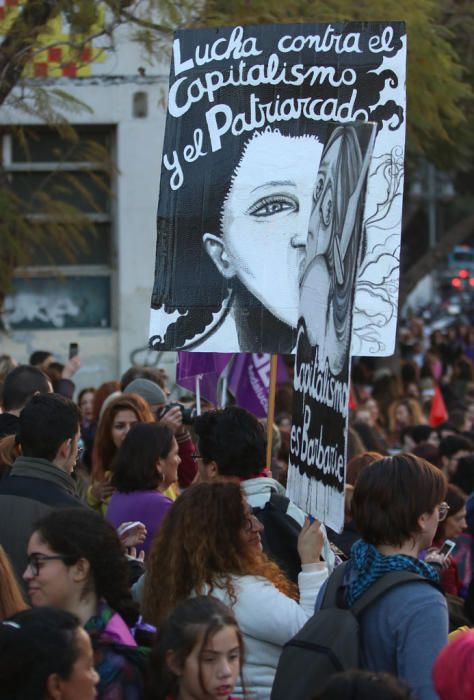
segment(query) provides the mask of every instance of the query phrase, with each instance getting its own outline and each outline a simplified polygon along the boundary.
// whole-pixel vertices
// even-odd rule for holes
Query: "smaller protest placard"
[[[305,266],[301,282],[294,379],[295,392],[287,488],[289,497],[303,509],[337,531],[341,531],[344,523],[344,496],[349,390],[350,355],[355,283],[364,243],[364,211],[368,172],[373,150],[376,126],[372,124],[353,123],[336,127],[330,132],[323,151],[317,177],[309,226]]]

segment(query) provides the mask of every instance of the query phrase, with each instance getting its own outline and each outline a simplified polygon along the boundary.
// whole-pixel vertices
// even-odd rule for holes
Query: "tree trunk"
[[[27,0],[7,33],[0,46],[0,105],[2,105],[19,80],[30,57],[31,50],[48,21],[58,12],[57,3],[52,0]]]

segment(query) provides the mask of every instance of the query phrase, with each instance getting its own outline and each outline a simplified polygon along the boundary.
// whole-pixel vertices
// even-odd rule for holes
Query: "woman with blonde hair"
[[[302,565],[297,587],[286,578],[280,568],[262,553],[260,534],[263,528],[248,506],[237,483],[210,482],[196,485],[187,490],[170,508],[152,545],[145,578],[144,617],[158,628],[170,612],[182,601],[195,595],[211,594],[232,608],[242,633],[248,654],[242,671],[249,695],[258,700],[269,699],[277,663],[283,646],[305,623],[312,614],[317,594],[327,576],[327,566],[319,560],[324,540],[319,523],[306,521],[298,539],[298,550]],[[243,692],[241,687],[236,694],[242,696]]]
[[[393,401],[388,407],[389,429],[389,439],[393,446],[400,446],[401,442],[401,430],[406,427],[427,424],[426,418],[419,403],[416,399],[405,397]]]

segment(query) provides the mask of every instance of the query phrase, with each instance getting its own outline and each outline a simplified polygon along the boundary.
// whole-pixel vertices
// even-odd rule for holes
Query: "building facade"
[[[21,110],[6,106],[0,110],[0,128],[3,165],[17,193],[24,197],[41,182],[47,189],[54,180],[60,198],[79,208],[94,225],[94,232],[85,236],[87,247],[71,259],[44,245],[34,255],[34,265],[16,271],[13,294],[6,298],[4,320],[9,332],[0,334],[0,352],[11,354],[20,362],[26,362],[31,352],[40,349],[53,351],[59,361],[66,361],[70,342],[78,342],[82,366],[76,377],[77,387],[94,386],[119,375],[132,364],[174,365],[174,352],[159,357],[147,349],[150,301],[155,262],[156,218],[169,63],[165,54],[162,65],[149,65],[143,47],[131,41],[126,26],[115,32],[115,48],[105,50],[93,40],[79,62],[69,61],[64,48],[55,47],[40,55],[29,67],[29,85],[62,90],[86,105],[88,109],[76,110],[66,115],[79,134],[82,150],[72,148],[68,141]],[[86,155],[99,148],[115,163],[115,171],[107,173]],[[27,157],[10,126],[19,124],[29,125],[30,144]],[[62,27],[58,25],[55,30],[61,36]],[[31,224],[39,224],[33,214]]]

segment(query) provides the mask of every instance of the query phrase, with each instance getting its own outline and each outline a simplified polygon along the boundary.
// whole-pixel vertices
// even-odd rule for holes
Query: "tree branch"
[[[408,295],[415,287],[417,283],[434,269],[443,261],[454,246],[461,244],[468,238],[474,234],[474,214],[463,219],[446,232],[434,248],[431,249],[424,255],[402,275],[400,280],[401,286],[400,291],[399,308],[402,308]]]
[[[2,42],[0,46],[0,74],[3,78],[0,82],[0,105],[2,105],[9,94],[19,80],[30,57],[32,49],[45,26],[55,15],[58,11],[57,4],[54,0],[27,0]]]

